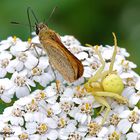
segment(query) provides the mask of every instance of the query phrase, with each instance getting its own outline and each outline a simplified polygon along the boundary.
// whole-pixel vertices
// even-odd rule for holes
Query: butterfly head
[[[43,29],[47,30],[48,29],[47,25],[43,23],[38,23],[40,24],[36,24],[35,28],[36,26],[36,34],[38,35],[41,30]]]

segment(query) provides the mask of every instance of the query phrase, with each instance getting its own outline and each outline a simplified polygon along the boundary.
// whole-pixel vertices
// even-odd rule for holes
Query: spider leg
[[[104,97],[102,97],[94,96],[95,100],[101,104],[102,104],[104,108],[104,106],[107,108],[104,116],[102,120],[101,124],[102,126],[105,122],[109,113],[111,109],[110,110],[110,105],[109,105]]]
[[[103,91],[97,91],[99,92],[95,92],[94,95],[95,96],[99,96],[110,97],[115,99],[119,102],[124,103],[122,104],[127,104],[128,102],[126,98],[116,93]]]
[[[102,106],[98,114],[102,114],[100,113],[104,110],[105,106]]]
[[[105,66],[105,62],[100,52],[99,51],[99,46],[95,46],[95,48],[94,48],[96,53],[97,53],[98,56],[102,65],[97,71],[95,74],[96,75],[94,75],[88,80],[89,81],[84,84],[85,89],[91,90],[90,89],[92,88],[91,85],[92,82],[96,82],[99,78],[104,77],[109,73],[107,71],[106,74],[104,72],[102,77],[102,71],[103,71]]]
[[[101,84],[104,79],[109,73],[108,69],[107,71],[102,72],[101,77]]]
[[[103,71],[105,66],[105,62],[100,52],[99,51],[99,46],[95,46],[95,51],[98,56],[100,61],[102,65],[97,71],[93,77],[89,79],[89,82],[93,82],[98,80],[101,76],[102,71]]]
[[[117,39],[115,33],[112,33],[114,38],[114,51],[112,56],[110,65],[109,69],[109,73],[111,73],[113,70],[113,68],[116,56],[117,52]]]
[[[90,86],[90,83],[97,81],[101,76],[102,78],[101,74],[104,69],[105,65],[105,62],[101,54],[98,49],[99,49],[99,46],[95,46],[95,48],[94,48],[96,53],[97,53],[98,56],[102,65],[97,71],[94,76],[91,77],[85,85],[85,87],[87,90]]]

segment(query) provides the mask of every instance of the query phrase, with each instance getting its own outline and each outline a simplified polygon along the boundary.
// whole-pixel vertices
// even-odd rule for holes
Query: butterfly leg
[[[57,93],[60,94],[59,89],[59,81],[57,80],[57,76],[54,70],[53,66],[49,60],[49,62],[50,66],[54,75],[55,79],[56,87]]]

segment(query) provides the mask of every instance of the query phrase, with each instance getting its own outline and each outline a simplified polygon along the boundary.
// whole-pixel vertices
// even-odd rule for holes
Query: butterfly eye
[[[35,27],[37,28],[35,29],[37,36],[39,33],[39,29],[37,25]]]

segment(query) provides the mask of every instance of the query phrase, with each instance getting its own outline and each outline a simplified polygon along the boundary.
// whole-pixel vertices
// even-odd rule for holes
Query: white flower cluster
[[[84,67],[84,72],[83,77],[71,84],[66,82],[59,73],[55,71],[59,87],[59,94],[57,91],[54,74],[49,64],[48,58],[43,49],[36,47],[38,54],[36,52],[34,48],[30,47],[32,42],[39,43],[38,37],[36,35],[32,40],[25,42],[15,37],[10,37],[6,40],[0,42],[0,96],[1,100],[9,104],[15,95],[18,99],[11,107],[7,107],[1,115],[0,118],[0,140],[18,140],[120,140],[140,140],[140,76],[132,70],[136,65],[126,59],[129,55],[124,48],[118,48],[117,56],[115,61],[114,68],[123,80],[125,87],[122,95],[128,99],[129,105],[123,105],[108,97],[108,101],[111,107],[111,110],[107,120],[103,126],[99,125],[104,115],[103,111],[100,115],[99,112],[101,105],[95,101],[94,96],[91,95],[84,92],[82,84],[89,78],[94,75],[97,70],[101,65],[98,57],[92,48],[83,46],[72,36],[67,36],[61,37],[62,41],[65,45],[77,58],[81,60]],[[101,53],[106,62],[106,68],[110,64],[110,60],[112,56],[113,50],[113,46],[105,46],[107,47],[100,46]]]

